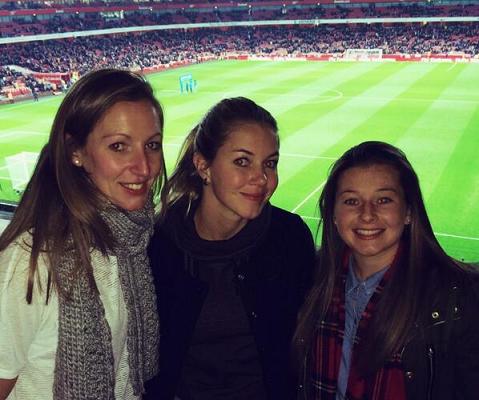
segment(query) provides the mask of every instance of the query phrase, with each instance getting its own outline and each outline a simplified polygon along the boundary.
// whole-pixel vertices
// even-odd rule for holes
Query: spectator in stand
[[[302,370],[300,399],[439,400],[477,400],[479,391],[479,321],[477,317],[479,306],[479,274],[471,267],[449,257],[440,246],[432,230],[422,198],[418,179],[406,156],[398,149],[383,142],[365,142],[352,148],[336,161],[332,168],[319,200],[322,229],[322,243],[319,251],[315,283],[302,310],[294,340],[298,367]]]
[[[153,191],[159,191],[164,173],[164,164],[162,152],[163,112],[148,83],[139,75],[119,70],[98,70],[80,79],[65,97],[57,113],[48,142],[40,154],[38,162],[12,220],[0,237],[0,399],[23,400],[139,399],[144,389],[144,382],[157,372],[157,350],[159,331],[155,293],[146,250],[153,228]]]

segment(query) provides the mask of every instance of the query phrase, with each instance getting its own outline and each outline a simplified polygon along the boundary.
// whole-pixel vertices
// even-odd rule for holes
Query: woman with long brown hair
[[[470,267],[451,258],[443,250],[436,239],[427,215],[417,176],[403,152],[391,145],[380,142],[364,142],[348,150],[334,163],[319,201],[321,215],[322,235],[315,282],[302,310],[294,339],[295,359],[302,373],[298,399],[402,400],[477,399],[479,391],[479,337],[477,276]]]
[[[56,115],[48,142],[41,151],[38,162],[12,220],[0,237],[0,400],[140,399],[144,390],[143,383],[157,372],[158,317],[156,310],[156,298],[146,251],[153,228],[154,217],[153,192],[161,189],[165,169],[162,150],[163,126],[163,111],[144,77],[128,71],[108,69],[92,72],[81,78],[65,96]]]

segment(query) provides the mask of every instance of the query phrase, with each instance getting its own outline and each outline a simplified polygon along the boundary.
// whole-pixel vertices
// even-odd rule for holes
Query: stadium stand
[[[479,52],[479,17],[479,4],[477,0],[440,2],[352,0],[347,4],[336,4],[329,0],[319,3],[308,0],[279,2],[275,1],[260,1],[249,3],[214,1],[187,6],[185,2],[177,1],[152,2],[120,1],[112,2],[54,1],[0,1],[0,76],[0,95],[7,99],[58,92],[68,87],[71,77],[95,68],[111,66],[143,70],[147,72],[215,58],[242,58],[250,56],[317,59],[322,60],[343,58],[348,49],[379,49],[383,59],[446,59],[456,61],[477,60]]]
[[[32,34],[66,32],[73,31],[164,24],[184,24],[214,22],[282,20],[313,19],[374,18],[423,17],[479,16],[479,6],[475,4],[459,4],[437,5],[433,2],[420,3],[416,2],[394,3],[383,2],[378,5],[374,2],[339,4],[300,2],[285,2],[223,3],[213,3],[197,4],[193,7],[185,8],[180,4],[149,2],[135,3],[131,2],[95,3],[74,3],[67,6],[51,2],[43,2],[29,3],[33,8],[17,9],[18,4],[25,6],[24,2],[0,2],[0,6],[6,9],[0,9],[1,32],[3,37]]]

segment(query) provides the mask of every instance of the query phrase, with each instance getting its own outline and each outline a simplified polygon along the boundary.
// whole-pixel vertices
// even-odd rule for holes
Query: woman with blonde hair
[[[273,206],[269,202],[278,184],[279,141],[276,122],[269,112],[248,98],[238,97],[223,100],[213,106],[187,137],[181,156],[167,186],[168,198],[164,219],[156,226],[149,252],[158,295],[159,312],[161,321],[160,373],[148,392],[152,399],[211,400],[217,399],[290,400],[295,388],[290,366],[290,343],[300,305],[307,287],[314,262],[314,245],[310,231],[299,216]]]

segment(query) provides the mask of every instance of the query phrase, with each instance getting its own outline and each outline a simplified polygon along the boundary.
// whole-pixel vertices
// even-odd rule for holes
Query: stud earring
[[[73,160],[74,165],[76,166],[80,166],[81,164],[80,160],[76,158]]]
[[[207,177],[203,178],[203,182],[202,180],[204,186],[207,186],[209,182],[208,181]]]

